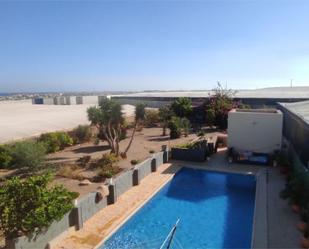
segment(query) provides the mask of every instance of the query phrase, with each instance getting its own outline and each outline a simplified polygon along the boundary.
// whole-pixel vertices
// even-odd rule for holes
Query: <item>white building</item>
[[[228,147],[233,148],[237,151],[246,151],[264,153],[271,153],[275,151],[281,149],[282,137],[282,132],[283,116],[280,110],[272,109],[256,109],[248,110],[234,109],[229,112],[228,117]]]

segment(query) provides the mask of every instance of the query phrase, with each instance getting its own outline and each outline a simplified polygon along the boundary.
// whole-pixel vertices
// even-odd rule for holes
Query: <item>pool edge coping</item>
[[[268,248],[268,221],[267,214],[268,216],[267,194],[268,190],[267,187],[268,169],[262,169],[256,173],[256,190],[255,199],[254,214],[253,219],[252,230],[251,249],[264,248]]]

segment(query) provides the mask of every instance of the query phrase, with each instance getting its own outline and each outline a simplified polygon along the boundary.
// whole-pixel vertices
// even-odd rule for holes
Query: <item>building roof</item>
[[[309,124],[309,101],[300,101],[302,102],[286,103],[278,103],[282,106],[299,117],[307,123]]]
[[[271,88],[265,88],[253,90],[237,90],[234,98],[253,98],[286,99],[309,99],[309,87],[275,87]],[[164,97],[168,98],[183,97],[200,98],[204,98],[208,97],[214,93],[210,90],[206,90],[204,91],[162,91],[144,92],[140,92],[131,94],[123,95],[117,95],[124,97],[157,97],[164,98]]]

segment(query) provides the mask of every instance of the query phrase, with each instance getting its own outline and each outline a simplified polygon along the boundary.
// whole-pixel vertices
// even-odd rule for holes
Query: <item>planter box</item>
[[[205,149],[195,149],[177,148],[173,148],[171,149],[172,159],[177,160],[189,161],[198,162],[203,162],[206,160],[207,156],[207,150]]]

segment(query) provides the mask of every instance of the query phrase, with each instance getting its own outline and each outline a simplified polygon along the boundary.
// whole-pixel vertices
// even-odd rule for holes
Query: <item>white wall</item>
[[[255,112],[242,112],[233,110],[228,113],[228,144],[229,148],[233,147],[237,150],[244,150],[256,152],[266,153],[270,153],[276,150],[280,150],[282,141],[282,126],[283,116],[281,112],[279,111],[275,113]]]
[[[113,98],[113,96],[111,96],[111,99],[113,99],[119,102],[120,104],[125,105],[135,105],[139,103],[144,103],[147,107],[152,108],[159,108],[163,106],[171,103],[171,101],[166,100],[166,101],[164,100],[160,101],[162,100],[155,101],[157,100],[141,100],[132,98],[128,98],[124,99]]]
[[[54,103],[54,99],[52,98],[43,98],[43,104],[46,105],[53,105]]]

